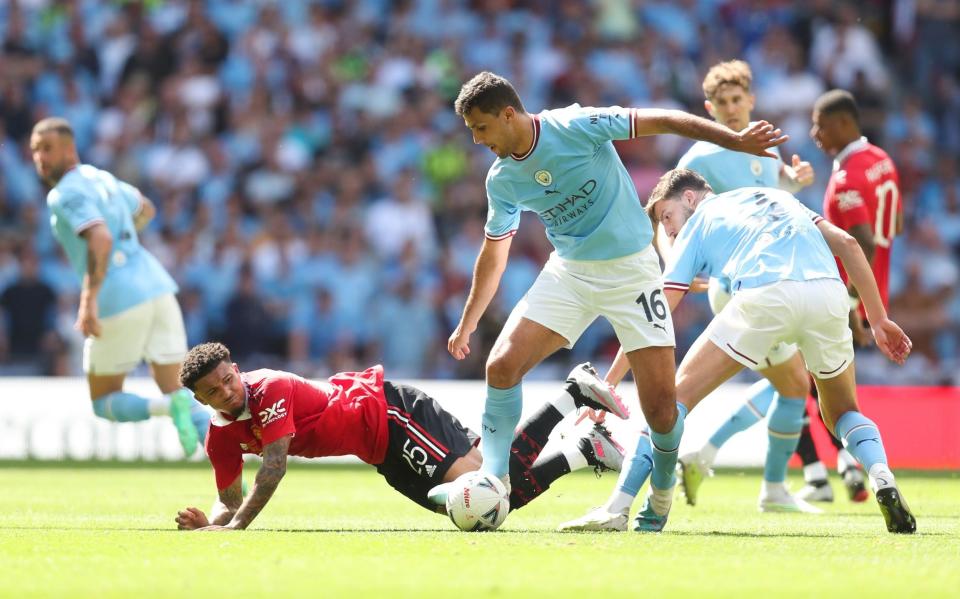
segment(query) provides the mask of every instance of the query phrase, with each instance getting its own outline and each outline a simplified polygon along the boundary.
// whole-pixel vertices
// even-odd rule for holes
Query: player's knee
[[[487,383],[495,388],[506,389],[512,387],[519,383],[522,377],[521,367],[506,357],[502,356],[491,356],[486,365],[486,375]]]
[[[679,414],[675,402],[661,402],[660,405],[652,406],[648,409],[644,409],[644,415],[650,428],[655,432],[661,434],[668,434],[674,427]]]

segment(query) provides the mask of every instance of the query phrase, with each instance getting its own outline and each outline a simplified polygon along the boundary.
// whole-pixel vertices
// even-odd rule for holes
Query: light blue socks
[[[764,379],[755,383],[748,389],[747,400],[714,434],[708,442],[716,448],[719,448],[729,440],[734,434],[744,431],[764,417],[767,413],[775,395],[775,390],[768,380]]]
[[[630,496],[635,497],[653,469],[652,446],[651,447],[649,428],[641,433],[634,452],[627,461],[626,467],[622,468],[617,485],[617,490]]]
[[[143,397],[123,391],[117,391],[98,398],[92,401],[94,413],[99,417],[116,422],[130,422],[146,420],[150,418],[149,407],[149,400]]]
[[[776,393],[776,400],[771,411],[768,423],[768,446],[764,472],[764,481],[782,484],[786,478],[788,462],[790,458],[796,450],[802,428],[805,411],[806,398],[788,398]]]
[[[684,405],[677,402],[678,415],[673,427],[668,433],[662,434],[651,430],[650,438],[652,446],[653,471],[651,477],[651,484],[658,489],[663,490],[672,488],[676,482],[675,472],[680,442],[683,433],[685,417],[688,411]]]
[[[850,411],[842,415],[837,421],[835,428],[836,435],[842,441],[845,448],[852,453],[868,472],[876,463],[887,465],[887,460],[878,429],[874,422],[861,413],[854,411]]]
[[[515,428],[519,422],[522,410],[522,382],[506,390],[487,386],[487,397],[482,418],[481,449],[483,460],[482,470],[502,478],[509,474],[510,449],[515,435]]]

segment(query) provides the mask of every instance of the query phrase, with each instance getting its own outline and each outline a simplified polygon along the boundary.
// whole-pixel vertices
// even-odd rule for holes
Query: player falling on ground
[[[93,166],[80,163],[70,123],[61,118],[44,118],[34,126],[30,141],[33,160],[39,177],[52,188],[47,195],[52,230],[82,282],[76,328],[85,336],[83,362],[95,415],[116,422],[142,421],[157,415],[171,415],[186,456],[192,455],[208,427],[209,414],[194,401],[191,393],[179,385],[178,372],[187,347],[181,311],[176,299],[177,285],[152,254],[140,245],[138,234],[155,215],[154,204],[134,187]],[[145,359],[163,396],[159,398],[147,398],[122,390],[126,374],[134,369]]]
[[[818,388],[824,421],[867,469],[889,532],[914,532],[917,525],[892,477],[877,426],[857,410],[852,334],[848,325],[849,302],[833,254],[840,258],[866,309],[878,348],[894,362],[902,364],[911,350],[910,339],[887,316],[869,264],[854,238],[812,212],[785,191],[766,188],[744,188],[716,196],[701,176],[688,169],[675,169],[665,174],[652,192],[646,209],[654,222],[661,223],[675,242],[664,275],[666,301],[673,311],[698,273],[730,277],[734,296],[692,346],[677,371],[677,398],[688,410],[745,366],[761,372],[786,397],[795,381],[791,362],[800,359],[798,354],[785,364],[770,366],[764,360],[776,343],[796,343]],[[640,444],[647,457],[628,461],[628,468],[646,469],[641,478],[652,470],[651,492],[636,519],[636,531],[659,531],[664,527],[671,507],[672,489],[657,487],[657,469],[672,474],[676,460],[655,459],[659,448]],[[627,368],[621,351],[607,379],[621,379]],[[625,516],[596,511],[583,518],[597,523]],[[786,434],[799,432],[798,419],[794,418]],[[782,471],[786,471],[789,453],[782,455]]]
[[[778,158],[755,156],[727,149],[712,143],[701,141],[693,145],[679,160],[678,168],[690,168],[704,177],[717,194],[743,187],[779,187],[792,192],[801,189],[815,181],[811,165],[793,154],[791,167]],[[681,480],[688,504],[695,505],[697,487],[704,474],[708,473],[718,450],[728,438],[761,419],[774,400],[785,413],[777,415],[775,420],[792,419],[802,413],[807,390],[797,387],[795,397],[780,397],[769,381],[763,379],[749,388],[745,405],[720,427],[700,451],[679,457],[683,467]],[[752,74],[748,64],[740,59],[715,64],[703,79],[704,107],[717,122],[735,131],[751,124],[751,113],[755,105],[755,97],[751,92]],[[766,480],[759,502],[761,511],[816,511],[792,497],[781,480]],[[629,471],[625,469],[606,505],[608,511],[618,513],[631,504],[639,489],[639,482],[627,478]],[[709,284],[710,306],[717,314],[729,298],[729,279],[711,278]],[[781,343],[766,359],[775,364],[786,362],[796,351],[796,346]],[[778,454],[797,439],[794,435],[778,438],[770,449]],[[657,245],[664,256],[668,256],[670,239],[664,234]]]
[[[180,511],[176,519],[179,529],[246,529],[268,502],[285,474],[287,455],[310,457],[354,455],[372,466],[399,492],[428,510],[444,513],[446,509],[429,501],[426,492],[438,483],[451,481],[466,472],[479,470],[481,463],[477,434],[464,427],[435,400],[414,387],[385,380],[383,368],[378,365],[361,372],[338,373],[325,381],[309,381],[291,373],[265,369],[241,372],[222,343],[205,343],[192,348],[185,359],[179,376],[182,384],[193,391],[199,401],[215,409],[205,446],[214,471],[219,501],[210,518],[193,506]],[[563,391],[525,421],[513,440],[510,459],[511,509],[518,509],[545,491],[554,480],[574,470],[592,466],[599,470],[620,470],[623,453],[603,427],[595,426],[582,438],[565,440],[556,453],[540,456],[551,431],[569,413],[580,407],[603,409],[596,397],[604,396],[608,402],[614,401],[611,390],[586,363],[572,370]],[[264,459],[248,496],[241,495],[243,454],[259,454]]]
[[[486,145],[497,157],[487,175],[488,216],[483,244],[476,262],[471,289],[460,322],[448,340],[448,351],[458,360],[470,353],[469,339],[496,291],[523,210],[534,211],[546,227],[546,233],[555,250],[531,288],[513,310],[486,362],[487,394],[482,424],[483,470],[505,479],[508,470],[509,448],[522,406],[521,382],[523,375],[561,347],[571,347],[591,322],[601,315],[612,324],[635,374],[641,406],[658,447],[676,447],[683,422],[674,397],[674,330],[669,312],[655,308],[663,291],[658,257],[651,246],[653,231],[648,218],[638,207],[637,191],[610,141],[671,132],[753,154],[775,157],[768,149],[787,140],[769,123],[758,122],[738,133],[713,122],[679,111],[612,107],[596,108],[574,106],[528,114],[512,85],[502,77],[484,71],[463,85],[455,105],[477,144]],[[624,405],[606,406],[621,418],[627,415]],[[440,502],[447,490],[440,486],[432,495]]]

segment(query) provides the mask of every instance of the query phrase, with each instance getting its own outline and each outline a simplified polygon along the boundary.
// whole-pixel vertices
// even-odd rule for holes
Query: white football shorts
[[[594,261],[574,261],[562,259],[554,252],[527,293],[514,308],[508,320],[508,326],[520,318],[526,318],[542,325],[563,336],[568,342],[566,347],[572,347],[585,330],[598,316],[602,316],[612,325],[625,352],[652,346],[673,347],[675,343],[672,319],[664,294],[659,259],[653,248],[649,247],[641,252],[612,260]]]
[[[704,332],[711,341],[736,361],[753,370],[762,370],[786,361],[797,348],[802,353],[808,370],[817,378],[831,378],[841,373],[854,361],[852,335],[848,323],[849,303],[845,286],[839,279],[816,279],[807,281],[781,281],[760,287],[738,291],[723,310],[717,315]]]
[[[142,361],[158,364],[171,364],[181,362],[187,351],[187,340],[181,310],[174,294],[166,294],[139,304],[118,314],[100,319],[102,329],[100,337],[86,337],[83,351],[83,369],[87,374],[108,375],[129,373]]]

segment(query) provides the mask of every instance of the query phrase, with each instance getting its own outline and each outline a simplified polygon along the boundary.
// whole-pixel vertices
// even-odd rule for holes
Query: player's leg
[[[687,353],[676,374],[677,419],[673,430],[667,434],[659,433],[651,426],[651,437],[653,470],[651,474],[650,492],[644,507],[637,516],[634,529],[641,531],[661,530],[666,521],[672,503],[673,491],[676,480],[675,471],[683,419],[687,411],[693,409],[702,399],[743,368],[742,364],[732,358],[709,339],[705,331]]]
[[[155,415],[169,414],[169,398],[148,398],[122,390],[126,374],[137,366],[142,358],[152,310],[147,302],[115,315],[101,319],[101,333],[99,337],[89,337],[85,340],[83,354],[83,368],[87,374],[88,384],[94,412],[98,416],[115,422],[128,422],[145,420]]]
[[[481,438],[484,470],[502,478],[508,476],[510,449],[522,409],[522,394],[521,381],[524,374],[560,348],[568,345],[567,339],[538,322],[521,317],[509,321],[495,343],[487,362],[486,372],[487,386],[487,396],[482,422]]]
[[[170,414],[185,450],[190,444],[204,441],[209,424],[210,413],[194,399],[192,392],[180,385],[179,374],[180,364],[187,350],[186,334],[181,311],[175,296],[171,293],[152,300],[153,312],[145,347],[144,354],[151,368],[153,377],[164,396],[169,398],[170,406]]]
[[[801,490],[797,492],[797,497],[807,501],[832,502],[834,498],[833,491],[828,480],[828,472],[819,455],[811,433],[811,424],[812,416],[805,414],[804,423],[796,452],[802,462],[805,485]],[[811,388],[811,394],[819,404],[819,397],[815,384]]]
[[[478,470],[483,459],[475,446],[479,441],[475,433],[465,427],[435,400],[422,391],[412,386],[384,381],[384,396],[387,403],[386,407],[388,442],[384,461],[376,467],[391,486],[420,505],[432,511],[445,512],[446,495],[438,496],[431,495],[431,489],[441,487],[465,473]]]
[[[798,293],[806,296],[805,326],[800,335],[799,346],[818,389],[821,411],[826,425],[865,468],[890,532],[915,532],[916,524],[887,464],[886,455],[877,425],[859,411],[856,398],[856,386],[852,335],[848,326],[848,306],[845,287],[837,280],[807,281]]]
[[[610,410],[620,406],[621,414],[625,411],[622,401],[611,386],[601,379],[588,362],[575,367],[565,381],[563,391],[542,406],[520,425],[511,447],[510,467],[511,495],[511,509],[518,509],[547,489],[552,482],[569,472],[592,466],[599,472],[607,470],[619,471],[623,460],[623,450],[603,426],[597,425],[584,434],[559,444],[557,451],[545,456],[540,456],[553,429],[570,413],[579,408],[603,409]]]
[[[916,532],[916,523],[897,485],[893,474],[889,467],[881,436],[875,423],[860,412],[856,401],[855,380],[855,368],[852,363],[842,373],[831,378],[814,377],[819,391],[824,420],[842,441],[844,445],[865,468],[890,532],[907,533]]]
[[[808,419],[804,428],[798,453],[803,461],[805,474],[809,472],[807,484],[811,489],[803,489],[814,496],[824,496],[832,500],[832,490],[829,486],[826,467],[820,459],[810,431],[812,426],[820,426],[813,423],[814,419],[818,420],[828,433],[828,438],[837,451],[837,471],[843,481],[850,500],[856,502],[864,502],[869,496],[865,486],[864,477],[859,464],[853,456],[834,435],[830,428],[825,426],[819,409]],[[817,398],[816,391],[813,396]]]
[[[785,484],[789,459],[795,451],[802,427],[809,385],[807,372],[799,352],[795,352],[787,361],[759,371],[776,387],[777,395],[768,418],[768,445],[764,471],[764,477],[758,508],[765,512],[796,512],[821,513],[817,509],[791,495]]]
[[[768,380],[763,379],[753,384],[748,390],[746,402],[726,420],[700,449],[678,457],[681,470],[681,484],[688,505],[696,505],[699,486],[705,478],[712,475],[711,469],[719,449],[734,435],[745,430],[765,417],[776,395],[776,391]]]

